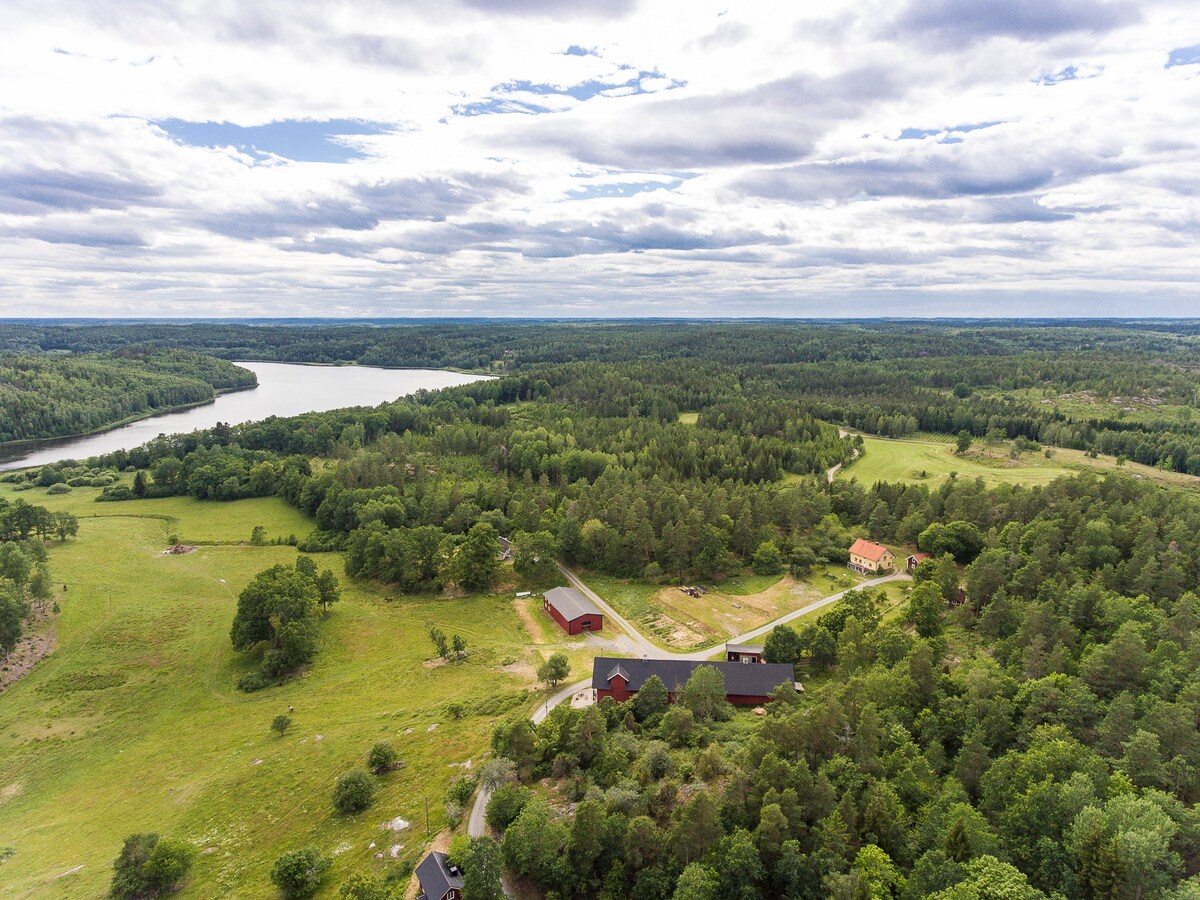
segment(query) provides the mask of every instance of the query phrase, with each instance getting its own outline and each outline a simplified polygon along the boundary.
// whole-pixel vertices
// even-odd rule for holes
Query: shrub
[[[447,789],[447,802],[456,803],[461,806],[465,806],[470,799],[476,787],[476,781],[474,777],[466,775],[460,775],[451,782]]]
[[[269,686],[270,682],[261,672],[252,672],[244,675],[238,680],[236,685],[239,690],[249,693],[257,691]]]
[[[392,744],[385,742],[379,742],[372,747],[367,756],[367,764],[369,769],[377,774],[382,774],[397,767],[399,760],[399,753]]]
[[[59,495],[69,493],[71,492],[72,488],[66,484],[62,483],[56,483],[47,490],[47,495]]]
[[[113,863],[113,874],[109,895],[118,900],[133,900],[137,898],[153,898],[176,890],[185,879],[194,854],[191,847],[179,841],[161,840],[156,833],[137,833],[126,838],[120,854]]]
[[[310,847],[299,850],[289,851],[278,858],[271,869],[270,878],[285,898],[303,898],[315,893],[331,863],[331,859],[324,857],[314,848]]]
[[[126,501],[136,499],[132,489],[127,485],[117,484],[105,487],[96,500],[101,502],[118,501]]]
[[[376,789],[376,783],[370,774],[362,769],[353,769],[340,776],[333,792],[333,805],[338,811],[348,814],[362,811],[371,805]]]
[[[271,724],[271,729],[282,737],[290,726],[292,721],[289,715],[281,714],[274,717]]]

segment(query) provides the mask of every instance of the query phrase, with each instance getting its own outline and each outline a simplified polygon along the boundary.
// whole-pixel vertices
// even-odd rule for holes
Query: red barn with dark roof
[[[669,702],[673,702],[696,668],[700,666],[711,666],[719,670],[724,677],[728,701],[735,705],[759,706],[769,701],[769,695],[782,684],[796,685],[791,664],[762,664],[747,665],[737,662],[714,662],[660,659],[643,659],[596,657],[593,662],[592,686],[598,701],[610,696],[618,702],[624,702],[637,693],[648,678],[657,675],[667,688]]]

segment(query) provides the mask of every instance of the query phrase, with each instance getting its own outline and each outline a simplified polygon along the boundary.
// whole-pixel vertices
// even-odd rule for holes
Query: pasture
[[[529,662],[551,651],[533,646],[510,593],[454,598],[428,596],[387,599],[383,587],[346,580],[338,554],[316,555],[315,562],[340,574],[344,592],[322,628],[322,650],[308,670],[282,686],[246,695],[233,686],[257,661],[232,651],[228,635],[239,591],[261,568],[296,560],[293,547],[244,545],[254,524],[263,524],[268,534],[307,533],[309,522],[273,498],[220,504],[179,499],[93,504],[94,489],[79,490],[48,498],[42,489],[19,493],[27,501],[75,511],[81,522],[79,538],[51,546],[50,559],[61,607],[55,652],[0,697],[0,844],[16,851],[0,868],[0,896],[100,898],[107,892],[111,863],[128,833],[151,830],[192,843],[198,855],[182,897],[273,896],[267,871],[281,852],[311,844],[336,859],[320,896],[332,896],[350,871],[380,871],[417,860],[426,845],[425,801],[433,834],[445,827],[444,795],[447,782],[486,752],[495,716],[536,704]],[[372,743],[392,740],[407,765],[383,777],[376,803],[364,813],[349,817],[333,813],[329,796],[339,774],[361,763]],[[435,663],[426,630],[429,623],[466,638],[471,654],[462,664]],[[189,542],[213,541],[186,555],[163,555],[169,534]],[[294,724],[281,738],[268,728],[273,717],[290,709]],[[396,832],[380,827],[399,818],[412,824]],[[580,665],[587,652],[580,646],[571,660]]]

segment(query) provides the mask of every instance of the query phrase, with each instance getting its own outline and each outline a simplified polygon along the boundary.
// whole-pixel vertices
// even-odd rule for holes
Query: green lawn
[[[297,553],[290,547],[237,545],[255,524],[305,534],[312,524],[274,499],[213,505],[180,499],[87,505],[87,488],[48,499],[40,489],[19,496],[81,514],[80,537],[49,551],[55,582],[69,586],[61,597],[57,650],[0,698],[0,847],[12,846],[16,854],[0,867],[0,897],[100,898],[106,893],[112,860],[129,832],[151,830],[189,841],[199,853],[182,897],[271,897],[267,871],[279,853],[311,843],[336,859],[321,896],[332,897],[349,871],[376,871],[417,859],[427,845],[423,823],[427,798],[434,832],[444,827],[443,792],[461,763],[485,753],[494,717],[511,708],[533,708],[529,676],[504,665],[528,655],[531,642],[508,594],[450,600],[425,597],[385,601],[385,589],[343,581],[344,596],[324,624],[322,652],[308,671],[285,686],[247,695],[233,688],[237,677],[255,665],[230,649],[228,634],[239,590],[256,572],[277,562],[292,563]],[[408,765],[386,777],[375,805],[357,817],[333,814],[329,794],[339,773],[359,763],[373,742],[393,740]],[[472,652],[466,664],[433,666],[425,628],[430,622],[466,637]],[[183,540],[227,541],[186,555],[162,555],[167,529],[165,515]],[[292,730],[278,739],[267,726],[294,705]],[[399,815],[414,826],[394,834],[379,827]],[[340,572],[340,558],[328,553],[316,559]]]
[[[953,443],[909,440],[896,440],[864,436],[865,455],[842,469],[837,477],[841,479],[855,478],[866,487],[879,481],[939,484],[955,472],[965,478],[981,477],[990,485],[1017,483],[1024,484],[1045,484],[1060,476],[1070,473],[1070,469],[1056,458],[1048,459],[1039,454],[1027,453],[1015,462],[1002,455],[990,459],[979,455],[955,456]]]
[[[1121,472],[1136,478],[1146,478],[1176,487],[1200,489],[1200,477],[1168,472],[1131,462],[1119,467],[1113,457],[1088,458],[1082,451],[1053,448],[1051,459],[1037,452],[1021,454],[1018,460],[1008,460],[1006,447],[997,448],[994,455],[985,456],[976,448],[964,456],[955,456],[953,440],[944,436],[939,440],[923,437],[919,440],[895,440],[864,435],[865,456],[838,471],[838,479],[855,479],[867,487],[879,481],[939,484],[955,473],[964,478],[982,477],[988,485],[1015,484],[1035,485],[1048,483],[1056,478],[1088,470]]]

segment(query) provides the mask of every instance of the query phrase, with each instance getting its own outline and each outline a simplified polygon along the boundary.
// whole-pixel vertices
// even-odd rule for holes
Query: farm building
[[[747,664],[752,663],[762,663],[763,645],[726,643],[726,661],[730,662]]]
[[[544,593],[544,610],[569,634],[575,635],[585,632],[597,632],[603,629],[603,613],[577,589],[568,587],[558,587]]]
[[[906,560],[906,571],[911,575],[921,563],[931,558],[930,554],[918,552],[908,556]]]
[[[788,664],[770,664],[744,665],[738,662],[704,662],[663,659],[634,659],[598,657],[593,660],[592,686],[596,693],[597,702],[609,696],[618,702],[623,702],[638,692],[647,679],[656,674],[668,689],[668,701],[672,702],[697,667],[707,665],[718,669],[724,677],[728,701],[736,705],[758,706],[768,702],[770,694],[782,684],[789,684],[797,687],[792,666]]]
[[[464,881],[460,869],[456,866],[450,865],[446,854],[435,851],[428,854],[417,866],[416,873],[422,891],[416,900],[461,900]]]
[[[885,546],[861,538],[856,540],[849,550],[849,568],[863,574],[872,574],[890,570],[895,562],[894,554]]]

